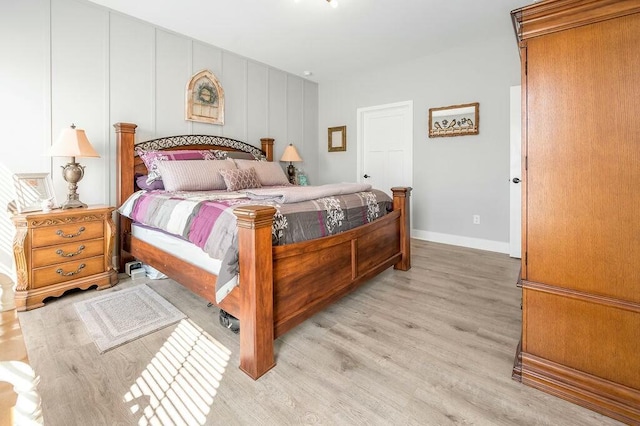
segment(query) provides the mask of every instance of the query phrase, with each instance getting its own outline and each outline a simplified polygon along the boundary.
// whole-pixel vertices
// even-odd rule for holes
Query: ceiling
[[[282,70],[319,82],[337,79],[376,67],[381,67],[434,53],[481,37],[488,38],[503,36],[512,30],[509,12],[532,0],[339,0],[339,7],[333,8],[324,0],[134,0],[90,0],[93,2],[261,62]]]

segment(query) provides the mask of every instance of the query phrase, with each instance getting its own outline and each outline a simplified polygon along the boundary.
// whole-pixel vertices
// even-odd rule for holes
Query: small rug
[[[161,329],[177,322],[187,316],[146,285],[142,284],[125,290],[116,290],[102,296],[76,303],[74,305],[88,332],[96,344],[101,354],[109,350]]]

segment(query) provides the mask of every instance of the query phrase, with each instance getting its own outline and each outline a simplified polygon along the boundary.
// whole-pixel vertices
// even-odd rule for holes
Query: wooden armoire
[[[521,279],[522,293],[522,336],[518,357],[522,364],[514,369],[523,383],[630,424],[640,424],[640,0],[548,0],[528,5],[512,12],[519,45],[522,65],[523,246]]]

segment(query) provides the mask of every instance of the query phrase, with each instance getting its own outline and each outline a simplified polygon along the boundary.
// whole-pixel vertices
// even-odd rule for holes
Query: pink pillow
[[[255,169],[251,168],[249,169],[236,169],[220,170],[219,172],[222,176],[227,187],[227,191],[234,191],[251,188],[259,188],[262,186],[256,174]]]
[[[136,151],[144,163],[148,170],[147,181],[149,185],[153,182],[162,178],[157,166],[159,161],[193,160],[212,160],[223,159],[217,154],[218,150],[168,150],[164,151]]]

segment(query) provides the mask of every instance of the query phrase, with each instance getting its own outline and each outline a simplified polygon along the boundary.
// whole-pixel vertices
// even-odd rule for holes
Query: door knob
[[[366,178],[370,178],[371,176],[367,174],[366,174],[362,177]]]
[[[521,182],[522,181],[518,178],[516,177],[515,176],[512,180],[513,183],[517,183],[516,184]]]

